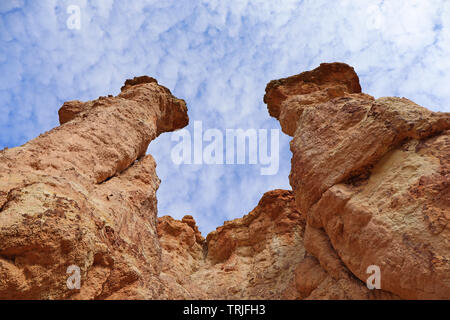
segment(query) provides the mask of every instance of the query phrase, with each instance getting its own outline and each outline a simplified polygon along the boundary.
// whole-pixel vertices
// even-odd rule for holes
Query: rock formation
[[[185,217],[181,222],[167,216],[159,218],[158,230],[163,251],[163,273],[175,286],[176,298],[203,299],[280,299],[296,296],[294,270],[298,263],[304,259],[303,239],[305,220],[296,209],[292,191],[276,190],[265,194],[255,209],[242,218],[227,222],[207,236],[206,240],[199,236],[190,216]]]
[[[97,100],[84,103],[77,101],[65,103],[59,113],[61,125],[20,147],[0,151],[0,299],[65,299],[168,298],[168,291],[159,278],[161,267],[161,253],[156,228],[156,191],[160,182],[155,173],[155,162],[151,156],[145,154],[149,143],[161,133],[183,127],[188,123],[187,110],[184,101],[173,97],[169,90],[157,84],[156,80],[145,76],[127,82],[118,97],[102,97]],[[79,266],[82,282],[80,290],[69,290],[66,281],[70,275],[66,272],[70,265]]]
[[[450,114],[432,112],[404,98],[374,98],[361,92],[356,73],[347,64],[323,64],[317,69],[292,77],[271,82],[267,85],[265,98],[270,114],[279,120],[285,133],[292,135],[291,150],[293,154],[290,182],[294,192],[297,208],[307,218],[304,246],[335,279],[340,277],[332,260],[338,262],[356,277],[364,281],[367,277],[367,268],[372,265],[380,266],[381,274],[381,288],[405,299],[450,299],[450,133]]]
[[[107,96],[88,102],[73,101],[65,103],[59,112],[61,125],[20,147],[0,151],[0,299],[450,299],[450,151],[450,114],[429,111],[404,98],[374,98],[361,92],[358,76],[352,68],[343,63],[323,64],[315,70],[268,83],[264,100],[271,116],[279,119],[283,132],[291,136],[292,165],[290,179],[293,191],[277,190],[267,192],[252,212],[242,218],[227,222],[203,238],[192,216],[185,216],[180,222],[168,216],[157,218],[156,193],[159,183],[153,158],[145,153],[149,143],[161,133],[184,127],[188,122],[186,105],[153,79],[145,76],[126,81],[117,97]],[[382,288],[370,290],[366,285],[369,266],[379,267]],[[79,266],[81,278],[81,289],[68,289],[68,266]]]

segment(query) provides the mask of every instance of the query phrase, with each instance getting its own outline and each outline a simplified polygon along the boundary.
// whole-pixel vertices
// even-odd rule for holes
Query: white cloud
[[[345,0],[332,2],[323,0],[285,1],[160,1],[70,0],[14,1],[0,1],[0,147],[19,145],[56,125],[58,108],[65,101],[94,99],[101,95],[116,94],[125,79],[144,74],[156,77],[160,83],[170,88],[175,95],[187,101],[191,120],[202,120],[205,128],[279,128],[277,121],[270,119],[262,99],[266,82],[316,67],[320,62],[343,61],[354,66],[359,73],[364,91],[377,97],[392,95],[405,96],[434,110],[450,111],[450,58],[450,3],[444,0],[378,1]],[[170,161],[170,134],[164,134],[151,144],[150,150],[158,162],[158,173],[163,182],[158,193],[161,214],[170,214],[178,218],[191,213],[197,220],[203,232],[209,231],[224,220],[242,216],[254,207],[264,192],[277,187],[287,188],[290,165],[289,138],[283,137],[280,146],[283,154],[279,174],[272,177],[259,176],[259,166],[175,166]],[[82,17],[81,30],[68,30],[66,26],[66,7],[72,4],[80,6]]]

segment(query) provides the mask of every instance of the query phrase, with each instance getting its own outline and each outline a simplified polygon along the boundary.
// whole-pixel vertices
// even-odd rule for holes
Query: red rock
[[[268,83],[265,98],[270,114],[280,121],[283,131],[291,136],[292,165],[290,179],[294,191],[276,190],[265,193],[255,209],[243,217],[225,223],[203,238],[193,217],[187,214],[180,222],[168,216],[157,218],[156,192],[159,183],[153,158],[145,154],[149,143],[161,133],[182,128],[188,123],[185,101],[173,97],[169,90],[147,76],[127,80],[120,94],[87,102],[73,101],[65,103],[59,111],[61,125],[20,147],[0,151],[0,299],[446,299],[450,299],[450,191],[450,117],[448,113],[432,112],[404,98],[374,98],[361,92],[358,76],[350,66],[341,63],[321,64],[316,70]],[[67,268],[72,265],[80,266],[82,288],[73,291],[66,286]],[[366,284],[368,266],[379,266],[381,273],[381,289],[369,290]]]
[[[367,277],[367,266],[376,265],[381,268],[381,288],[405,299],[450,299],[450,259],[449,202],[450,117],[448,113],[432,112],[404,98],[384,98],[376,99],[360,93],[353,68],[343,64],[323,64],[314,71],[302,75],[271,83],[267,86],[265,99],[271,114],[279,119],[284,131],[292,135],[291,150],[293,154],[290,181],[293,188],[298,209],[307,216],[305,247],[330,273],[339,272],[338,263],[363,282]],[[339,94],[329,94],[330,90]]]
[[[163,256],[171,257],[164,260],[163,270],[180,285],[179,294],[181,298],[198,299],[276,299],[297,297],[294,281],[294,270],[298,262],[303,260],[305,252],[302,244],[305,221],[295,208],[294,199],[291,191],[275,190],[265,194],[255,209],[242,218],[229,221],[209,234],[204,242],[196,241],[196,229],[191,227],[192,217],[184,218],[182,222],[166,217],[159,218],[158,232],[163,250]]]
[[[148,145],[159,133],[180,128],[188,124],[187,109],[184,102],[172,96],[170,91],[153,81],[127,85],[119,96],[104,98],[84,103],[78,101],[64,104],[59,113],[62,125],[44,134],[20,147],[3,150],[0,155],[0,299],[104,299],[169,298],[169,292],[158,277],[161,271],[161,252],[156,230],[156,191],[160,182],[155,173],[155,162],[151,156],[145,156]],[[69,276],[66,272],[70,265],[80,266],[82,279],[81,290],[69,290],[65,282]]]

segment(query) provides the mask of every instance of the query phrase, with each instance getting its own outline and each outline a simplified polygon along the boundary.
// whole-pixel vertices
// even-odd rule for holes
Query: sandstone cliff
[[[292,136],[291,149],[293,154],[290,181],[294,192],[297,208],[307,219],[304,246],[336,280],[344,269],[363,281],[367,278],[367,266],[376,265],[381,268],[381,288],[402,298],[415,299],[435,298],[450,299],[450,163],[450,114],[432,112],[404,98],[383,98],[377,99],[362,93],[356,73],[347,64],[323,64],[315,70],[292,77],[271,82],[267,85],[265,98],[270,114],[280,120],[284,132]],[[336,268],[338,263],[346,268]]]
[[[322,64],[315,70],[268,83],[265,98],[270,115],[280,120],[283,132],[291,136],[292,165],[290,179],[293,191],[277,190],[266,192],[254,210],[242,218],[227,222],[203,239],[192,216],[185,216],[180,222],[168,216],[157,218],[156,193],[159,183],[153,158],[145,153],[149,143],[161,133],[184,127],[188,122],[186,105],[149,76],[127,80],[118,97],[104,97],[86,103],[75,101],[65,103],[59,113],[61,125],[20,147],[0,151],[0,299],[410,299],[450,299],[450,178],[450,114],[432,112],[404,98],[374,98],[361,92],[358,76],[348,64]],[[68,290],[66,268],[71,265],[80,266],[82,282],[79,290]],[[366,285],[368,266],[379,266],[381,273],[381,289],[369,290]]]
[[[163,272],[173,285],[178,298],[201,299],[281,299],[295,296],[290,292],[295,285],[294,272],[296,266],[304,257],[303,238],[305,221],[296,209],[291,191],[275,190],[265,194],[255,209],[242,218],[227,222],[209,234],[206,239],[199,237],[192,220],[189,216],[180,221],[175,220],[167,216],[159,218],[158,230],[163,251]]]

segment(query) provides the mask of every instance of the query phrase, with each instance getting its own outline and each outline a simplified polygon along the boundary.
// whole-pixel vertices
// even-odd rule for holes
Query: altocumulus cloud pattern
[[[94,99],[101,95],[116,94],[126,78],[146,74],[152,76],[188,103],[191,132],[193,120],[201,120],[205,129],[212,128],[272,129],[279,128],[278,122],[269,118],[266,108],[262,101],[265,86],[268,81],[312,69],[322,62],[342,61],[354,66],[361,78],[363,90],[376,96],[406,96],[416,102],[433,110],[450,111],[450,2],[445,0],[374,1],[344,0],[339,1],[315,0],[293,1],[160,1],[0,0],[0,149],[17,146],[57,125],[57,111],[64,101]],[[264,192],[276,188],[289,188],[288,177],[290,166],[289,137],[280,134],[280,171],[274,176],[261,176],[259,165],[176,165],[169,161],[172,143],[169,134],[164,134],[151,144],[149,152],[154,155],[159,165],[157,170],[162,182],[158,195],[160,215],[171,214],[175,219],[190,213],[197,219],[202,233],[209,232],[225,220],[240,217],[254,207]],[[66,8],[71,5],[80,6],[81,28],[77,30],[68,29],[66,23],[69,16]]]

